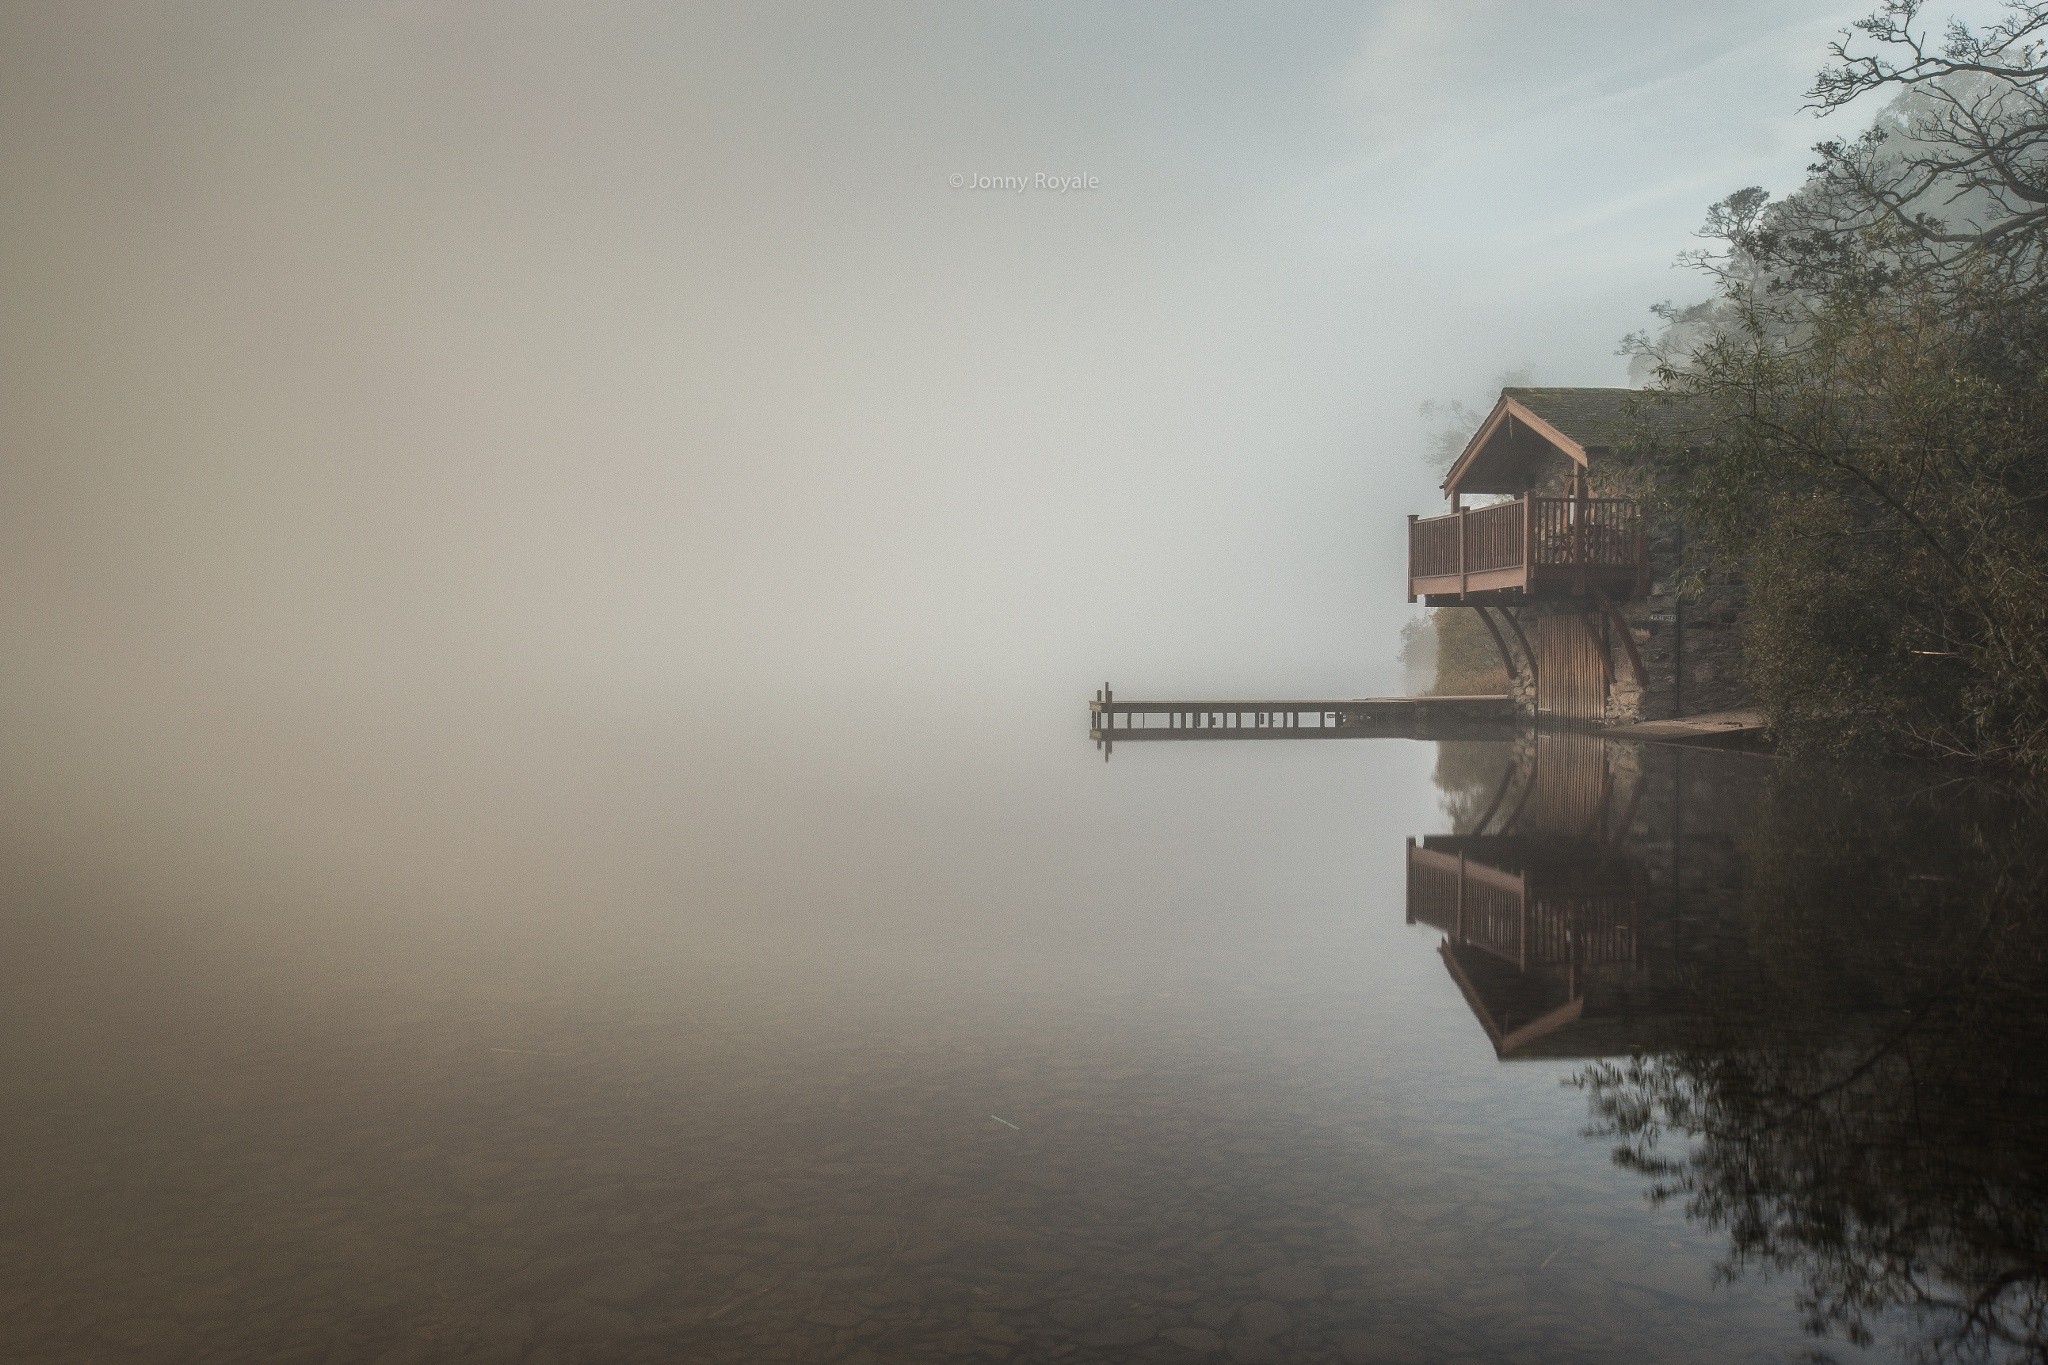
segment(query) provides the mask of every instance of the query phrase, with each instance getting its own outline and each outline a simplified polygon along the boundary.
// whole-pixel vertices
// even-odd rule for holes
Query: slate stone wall
[[[1748,611],[1747,587],[1738,574],[1725,569],[1710,572],[1693,594],[1681,596],[1678,590],[1684,562],[1683,532],[1672,520],[1653,525],[1650,541],[1651,583],[1650,595],[1618,604],[1640,655],[1647,682],[1639,685],[1620,640],[1610,641],[1616,675],[1607,692],[1605,711],[1591,723],[1614,725],[1673,718],[1748,705],[1754,700],[1746,681],[1744,653]],[[1591,601],[1567,599],[1532,603],[1517,609],[1517,619],[1532,642],[1539,637],[1538,618],[1592,610]],[[1512,690],[1518,714],[1535,717],[1539,698],[1525,672],[1513,681]]]
[[[1650,684],[1641,700],[1638,719],[1665,719],[1744,706],[1754,699],[1747,685],[1744,657],[1748,611],[1748,587],[1738,574],[1722,567],[1709,572],[1693,594],[1682,596],[1675,590],[1683,568],[1683,532],[1672,519],[1653,525],[1650,542],[1651,590],[1648,598],[1625,605]]]

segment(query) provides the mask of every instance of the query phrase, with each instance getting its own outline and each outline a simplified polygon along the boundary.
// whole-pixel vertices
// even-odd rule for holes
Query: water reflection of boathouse
[[[1640,848],[1629,838],[1645,786],[1635,750],[1580,732],[1543,733],[1521,740],[1485,807],[1460,832],[1407,841],[1406,918],[1443,932],[1439,953],[1500,1058],[1595,1056],[1648,1044],[1667,961],[1648,911],[1650,876]]]

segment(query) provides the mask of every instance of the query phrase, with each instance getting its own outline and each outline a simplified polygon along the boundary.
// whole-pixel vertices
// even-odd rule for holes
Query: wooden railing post
[[[1416,904],[1416,873],[1414,855],[1415,839],[1410,835],[1406,840],[1405,877],[1406,923],[1413,925],[1416,920],[1415,908]]]
[[[1466,862],[1466,854],[1460,850],[1458,857],[1457,884],[1454,917],[1454,937],[1459,944],[1465,942]]]
[[[1416,526],[1418,519],[1417,515],[1411,513],[1408,518],[1408,602],[1412,604],[1416,601],[1416,594],[1414,590],[1414,582],[1416,574],[1418,548],[1416,542]]]
[[[1582,469],[1574,483],[1573,496],[1573,518],[1574,526],[1572,556],[1576,569],[1576,591],[1583,593],[1586,583],[1585,560],[1585,534],[1588,511],[1586,478]]]
[[[1536,505],[1534,493],[1525,493],[1522,498],[1523,518],[1523,541],[1522,550],[1523,590],[1527,592],[1533,580]]]
[[[1467,565],[1467,533],[1469,512],[1461,507],[1458,512],[1458,531],[1459,545],[1458,562],[1460,581],[1460,592],[1461,596],[1467,592],[1469,575]]]

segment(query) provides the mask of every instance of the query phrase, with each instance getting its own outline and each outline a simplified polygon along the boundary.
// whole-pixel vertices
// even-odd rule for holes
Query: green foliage
[[[1742,325],[1724,331],[1659,373],[1662,393],[1686,401],[1714,438],[1672,481],[1674,497],[1724,557],[1745,560],[1752,593],[1751,665],[1760,700],[1782,737],[1796,746],[1838,749],[1891,745],[1934,754],[1990,758],[2048,771],[2048,330],[2048,314],[1986,281],[1979,288],[1899,280],[1879,290],[1846,289],[1800,302],[1806,314],[1798,327],[1748,285],[1731,287],[1725,298]]]
[[[1835,501],[1820,497],[1785,498],[1772,533],[1759,537],[1751,557],[1752,574],[1761,587],[1753,594],[1749,655],[1751,681],[1767,704],[1780,739],[1804,750],[1875,752],[1910,719],[1901,697],[1914,691],[1902,665],[1908,661],[1889,639],[1897,619],[1888,580],[1873,585],[1863,558],[1839,555],[1833,544],[1851,534]]]
[[[1693,258],[1716,278],[1719,296],[1707,307],[1666,311],[1663,337],[1632,342],[1659,398],[1680,408],[1701,440],[1650,450],[1664,493],[1722,564],[1744,569],[1751,588],[1750,664],[1759,699],[1781,739],[1798,749],[1888,749],[1998,761],[2048,774],[2048,306],[2041,288],[2048,213],[2029,196],[2048,191],[2048,72],[2027,53],[2048,19],[2048,3],[2010,4],[2002,28],[1952,31],[1941,49],[1916,32],[1916,6],[1891,4],[1857,28],[1871,43],[1905,50],[1905,63],[1839,50],[1815,89],[1827,107],[1887,85],[1906,91],[1860,142],[1823,144],[1813,181],[1781,204],[1747,189],[1714,206],[1705,232],[1722,246]]]

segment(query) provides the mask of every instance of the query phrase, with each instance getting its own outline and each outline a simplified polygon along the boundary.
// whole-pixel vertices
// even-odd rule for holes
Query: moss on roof
[[[1612,450],[1626,443],[1634,432],[1646,429],[1660,436],[1679,435],[1692,426],[1692,415],[1681,407],[1656,401],[1654,395],[1638,389],[1579,387],[1515,387],[1504,388],[1501,395],[1515,400],[1588,450]]]

